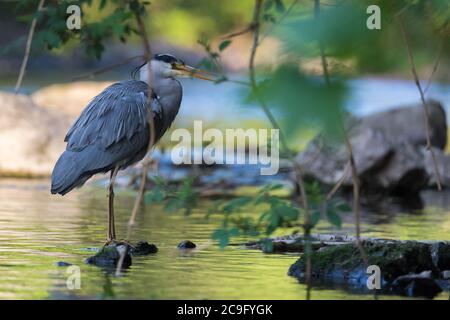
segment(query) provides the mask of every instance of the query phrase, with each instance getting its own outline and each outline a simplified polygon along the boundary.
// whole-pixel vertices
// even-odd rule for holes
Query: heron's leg
[[[108,187],[109,197],[108,219],[108,242],[115,240],[116,236],[115,232],[114,213],[114,191],[113,189],[118,170],[118,167],[116,167],[111,171],[110,182]]]

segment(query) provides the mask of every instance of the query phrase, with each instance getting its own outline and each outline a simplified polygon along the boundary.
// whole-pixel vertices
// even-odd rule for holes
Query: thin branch
[[[353,151],[350,141],[347,135],[344,130],[344,137],[348,152],[349,159],[350,163],[353,188],[353,210],[355,215],[356,243],[358,249],[360,253],[361,257],[363,261],[366,266],[368,265],[368,259],[361,242],[361,230],[360,226],[361,222],[360,197],[360,183],[357,170],[356,165],[354,160]]]
[[[138,56],[133,56],[125,59],[119,62],[100,68],[94,70],[90,72],[80,75],[77,76],[71,79],[73,81],[79,80],[87,78],[92,78],[97,75],[100,74],[104,73],[119,67],[125,65],[134,60],[139,59],[145,58],[145,56],[143,55],[136,55]]]
[[[403,6],[400,10],[393,15],[393,18],[396,18],[400,16],[401,15],[412,6],[412,3],[407,3],[407,4]]]
[[[430,153],[433,161],[434,171],[438,190],[442,190],[441,179],[437,161],[436,156],[431,143],[431,136],[429,120],[430,118],[430,113],[428,104],[425,99],[424,91],[422,89],[416,69],[413,55],[411,46],[408,40],[403,20],[400,15],[397,18],[402,36],[404,42],[407,50],[408,58],[411,70],[417,87],[419,92],[423,108],[424,114],[424,118],[426,141],[427,145],[425,146]]]
[[[332,189],[327,195],[325,199],[327,201],[331,200],[331,199],[339,189],[347,178],[350,172],[351,164],[351,163],[352,162],[348,161],[344,169],[344,171],[341,177],[336,183],[334,187]]]
[[[441,42],[439,46],[435,61],[433,67],[432,71],[427,82],[423,91],[424,94],[426,94],[431,84],[432,80],[433,77],[438,68],[440,61],[442,57],[445,39],[445,37],[444,37]]]
[[[295,6],[299,1],[300,0],[294,0],[288,8],[278,20],[269,27],[266,31],[261,37],[259,44],[260,45],[265,38],[272,32],[276,25],[279,25],[290,13]]]
[[[127,240],[131,234],[131,229],[134,225],[136,216],[138,209],[142,202],[144,191],[145,193],[145,185],[147,177],[148,170],[151,160],[151,156],[150,152],[154,144],[155,140],[155,130],[153,112],[151,108],[152,99],[151,76],[151,67],[150,63],[151,59],[151,50],[145,26],[140,15],[136,13],[136,18],[145,52],[146,61],[148,61],[148,65],[147,72],[148,70],[147,81],[148,85],[147,102],[149,106],[149,125],[150,140],[148,145],[147,154],[143,161],[143,167],[142,172],[141,183],[138,194],[132,212],[128,225]]]
[[[360,219],[361,215],[360,208],[360,184],[357,170],[353,154],[353,150],[345,128],[343,123],[341,123],[344,138],[348,154],[348,164],[344,170],[344,174],[340,181],[336,185],[327,197],[326,200],[327,202],[342,184],[346,177],[347,166],[351,168],[351,173],[353,189],[353,210],[355,218],[356,245],[360,253],[362,260],[366,266],[368,263],[367,256],[361,243],[360,232]],[[325,53],[324,43],[319,39],[320,52],[324,79],[327,86],[331,85],[329,73],[327,67],[327,63]],[[317,22],[320,17],[320,0],[314,0],[314,15]]]
[[[260,17],[262,2],[262,0],[255,0],[255,6],[253,15],[253,19],[251,25],[255,26],[253,29],[253,41],[250,55],[249,64],[249,71],[250,83],[252,90],[265,114],[269,120],[273,128],[277,129],[279,131],[281,144],[286,151],[289,151],[286,139],[277,122],[275,118],[270,111],[268,107],[261,98],[258,92],[258,85],[256,80],[255,67],[254,63],[259,42],[260,24]]]
[[[258,99],[260,105],[273,127],[279,130],[281,143],[284,149],[287,153],[289,150],[286,140],[275,118],[267,106],[258,94],[258,87],[256,79],[255,68],[254,63],[257,49],[259,44],[260,20],[261,7],[263,2],[262,0],[255,0],[255,6],[254,8],[252,25],[256,27],[253,30],[253,42],[249,62],[249,76],[252,89],[253,92]],[[304,236],[306,240],[306,244],[305,248],[307,264],[306,265],[305,280],[307,287],[307,293],[306,298],[310,300],[312,266],[311,257],[310,241],[311,225],[311,219],[305,185],[303,179],[301,167],[294,159],[291,159],[293,164],[295,175],[297,185],[300,191],[301,200],[305,215],[304,224]]]
[[[147,97],[149,129],[149,143],[147,149],[147,153],[145,157],[142,161],[143,165],[142,170],[141,182],[128,224],[126,240],[130,239],[135,222],[138,210],[142,202],[145,191],[145,186],[149,167],[151,160],[151,150],[155,141],[155,129],[153,112],[152,107],[152,88],[151,65],[151,49],[144,23],[139,13],[135,13],[135,16],[144,50],[145,55],[145,60],[148,61],[147,68],[147,80],[148,88]],[[117,265],[116,275],[120,274],[123,262],[126,254],[126,249],[122,254]]]
[[[255,27],[255,25],[254,24],[250,24],[250,25],[243,29],[238,31],[227,34],[221,37],[221,39],[228,39],[242,35],[253,31]]]
[[[319,39],[319,44],[320,54],[323,71],[323,73],[324,79],[327,85],[330,85],[330,78],[328,68],[328,66],[325,54],[325,50],[322,38],[320,36]],[[320,0],[314,0],[314,16],[317,22],[318,20],[319,22],[320,14]],[[320,24],[319,26],[316,27],[320,27]]]
[[[39,13],[42,9],[44,5],[45,0],[40,0],[39,4],[38,5],[37,12],[35,16],[32,21],[27,38],[25,52],[24,56],[15,88],[15,93],[17,94],[21,86],[22,82],[26,69],[27,66],[30,53],[32,41],[36,26],[37,22],[37,13]]]
[[[300,165],[295,161],[293,161],[296,181],[297,181],[297,187],[299,188],[301,197],[302,205],[305,215],[303,227],[304,228],[305,250],[306,257],[305,278],[305,282],[307,286],[307,292],[306,299],[310,300],[311,283],[312,277],[311,245],[311,231],[312,227],[311,222],[311,215],[309,209],[308,199],[304,182],[302,173],[302,169]]]

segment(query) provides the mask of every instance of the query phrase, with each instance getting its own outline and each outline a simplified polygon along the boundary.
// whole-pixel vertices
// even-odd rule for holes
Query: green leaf
[[[275,2],[277,12],[282,13],[286,12],[285,11],[285,7],[282,1],[283,0],[274,0]]]
[[[272,8],[273,4],[273,0],[266,0],[264,7],[264,10],[265,12],[270,10]]]
[[[171,198],[166,204],[164,208],[165,211],[169,213],[172,213],[178,211],[182,205],[180,200],[176,198]]]
[[[320,215],[320,211],[315,211],[313,212],[312,212],[311,216],[311,220],[310,222],[312,226],[318,225],[316,224],[319,222],[321,214]]]
[[[232,41],[227,39],[227,40],[222,41],[219,46],[219,51],[221,51],[221,52],[227,48],[231,43]]]
[[[341,219],[338,214],[334,211],[330,210],[329,209],[326,213],[328,221],[333,225],[340,229],[341,227]]]
[[[347,213],[352,211],[352,207],[347,203],[345,202],[341,202],[337,204],[336,207],[339,211],[343,213]]]
[[[264,239],[262,246],[262,249],[264,253],[269,253],[273,252],[273,241],[270,239]]]
[[[219,243],[219,245],[222,249],[226,247],[229,243],[229,237],[228,233],[226,229],[217,229],[213,232],[212,237],[213,239],[218,241]]]
[[[241,197],[233,199],[229,201],[223,206],[222,211],[229,214],[239,210],[243,207],[250,203],[252,200],[252,198],[247,196],[245,197]]]

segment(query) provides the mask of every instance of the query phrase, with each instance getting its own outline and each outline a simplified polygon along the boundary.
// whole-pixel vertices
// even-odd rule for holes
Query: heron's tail
[[[52,178],[51,193],[64,195],[73,189],[82,186],[93,174],[87,174],[81,164],[83,162],[76,158],[80,157],[80,153],[65,150],[56,163],[52,173]]]

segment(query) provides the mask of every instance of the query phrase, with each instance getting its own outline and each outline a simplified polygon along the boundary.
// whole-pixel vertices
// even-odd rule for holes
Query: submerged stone
[[[156,245],[154,244],[150,244],[146,241],[139,241],[135,246],[130,249],[130,254],[133,256],[139,256],[157,253],[158,251],[158,249]]]
[[[420,296],[428,298],[434,298],[438,293],[442,292],[442,289],[436,281],[431,276],[431,271],[425,271],[419,274],[412,274],[401,276],[394,280],[391,287],[392,291],[406,296],[415,297]]]
[[[443,290],[434,278],[441,274],[441,266],[446,265],[447,251],[450,244],[446,243],[439,244],[439,250],[435,249],[435,244],[413,241],[391,241],[373,242],[367,241],[362,244],[368,260],[368,265],[377,265],[381,271],[381,282],[383,291],[395,292],[410,296],[421,296],[432,297]],[[359,251],[354,243],[347,243],[338,245],[324,247],[311,253],[313,279],[323,280],[335,283],[351,285],[363,289],[367,289],[366,285],[368,278],[371,274],[367,273],[366,265],[362,261]],[[305,256],[301,256],[289,269],[288,275],[303,279],[305,270],[306,262]]]
[[[120,259],[121,254],[125,249],[125,256],[122,264],[122,268],[128,268],[132,263],[129,247],[127,244],[118,242],[113,242],[104,246],[99,252],[92,256],[86,259],[86,263],[91,264],[98,266],[107,268],[116,267]]]
[[[184,240],[180,242],[177,246],[178,249],[192,249],[196,248],[196,244],[188,240]]]

